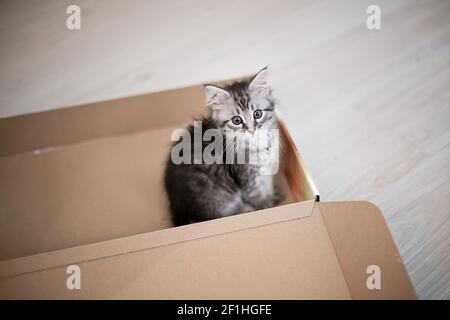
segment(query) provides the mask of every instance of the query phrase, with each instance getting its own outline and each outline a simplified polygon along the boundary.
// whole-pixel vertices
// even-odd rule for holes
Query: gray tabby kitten
[[[273,152],[279,145],[264,144],[256,143],[255,137],[259,137],[278,128],[276,117],[274,112],[275,104],[271,94],[271,89],[267,81],[267,71],[265,67],[251,79],[236,82],[223,88],[210,85],[205,85],[206,102],[211,111],[211,116],[202,119],[202,134],[209,129],[217,129],[223,136],[223,143],[224,149],[239,146],[239,139],[246,139],[247,143],[244,147],[246,156],[256,155],[257,163],[247,161],[242,164],[231,161],[225,152],[221,155],[224,163],[203,164],[174,164],[170,157],[166,166],[164,181],[173,222],[176,226],[190,223],[203,221],[271,207],[280,202],[283,197],[278,187],[274,185],[273,174],[262,174],[271,171],[270,165],[278,164],[278,152]],[[194,126],[190,125],[187,129],[192,138],[194,135]],[[203,142],[203,150],[211,142]],[[236,135],[225,135],[230,132]]]

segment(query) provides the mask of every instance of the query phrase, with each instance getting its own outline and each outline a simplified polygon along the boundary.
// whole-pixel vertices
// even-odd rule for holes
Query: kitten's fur
[[[261,167],[270,165],[272,160],[263,157],[273,157],[270,145],[265,147],[258,160],[258,164],[183,164],[175,165],[169,157],[165,172],[165,185],[168,196],[173,221],[175,225],[180,225],[233,215],[270,207],[275,205],[282,200],[281,192],[274,184],[273,175],[260,175]],[[252,138],[265,129],[274,129],[278,128],[274,110],[275,106],[267,80],[267,69],[265,68],[251,79],[237,82],[223,88],[205,85],[207,104],[211,110],[211,115],[201,120],[203,133],[207,130],[212,128],[219,129],[221,133],[230,130],[238,131]],[[230,120],[235,116],[241,116],[242,124],[236,125]],[[262,110],[263,116],[259,119],[255,119],[254,113],[256,109]],[[258,146],[250,145],[245,152],[255,152]],[[187,129],[193,138],[194,127],[190,125]],[[204,142],[204,147],[210,142]]]

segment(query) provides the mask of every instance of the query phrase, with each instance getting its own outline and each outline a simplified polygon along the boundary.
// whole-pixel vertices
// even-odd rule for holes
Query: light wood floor
[[[420,298],[450,299],[450,1],[363,0],[347,1],[256,1],[251,2],[235,1],[24,1],[2,0],[0,6],[0,117],[4,117],[76,104],[230,78],[252,73],[269,64],[273,85],[283,114],[324,200],[370,200],[379,206],[384,214]],[[74,2],[82,5],[82,30],[72,32],[65,27],[66,7]],[[382,30],[370,32],[365,26],[367,6],[374,3],[381,7]]]

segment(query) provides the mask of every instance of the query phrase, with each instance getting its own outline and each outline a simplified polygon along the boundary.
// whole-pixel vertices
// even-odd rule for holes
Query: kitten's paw
[[[245,203],[243,203],[241,207],[241,209],[239,213],[246,213],[250,212],[255,211],[255,207],[252,206],[252,205]]]
[[[275,185],[274,188],[273,205],[276,205],[282,202],[285,198],[285,194],[281,187],[280,187],[277,185]]]
[[[275,206],[281,203],[285,198],[285,194],[283,193],[282,189],[275,185],[273,194],[260,203],[260,205],[261,209],[270,208]]]

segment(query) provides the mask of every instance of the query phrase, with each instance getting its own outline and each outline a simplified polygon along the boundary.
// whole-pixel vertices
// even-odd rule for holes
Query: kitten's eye
[[[262,117],[263,113],[260,109],[256,109],[258,110],[255,110],[253,114],[255,120],[256,119],[260,119]]]
[[[242,124],[242,118],[238,116],[235,116],[231,118],[231,120],[234,125],[238,125]]]

